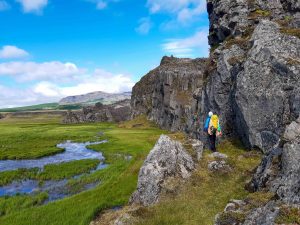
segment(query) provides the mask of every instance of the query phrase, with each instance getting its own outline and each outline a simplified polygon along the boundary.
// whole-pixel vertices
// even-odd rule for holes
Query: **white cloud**
[[[135,83],[130,76],[122,74],[113,74],[104,70],[100,69],[96,69],[90,74],[86,74],[79,76],[75,78],[69,82],[56,82],[49,80],[45,80],[36,82],[32,85],[26,87],[26,89],[10,88],[0,85],[0,108],[12,107],[19,106],[39,104],[41,103],[56,102],[62,98],[67,96],[83,94],[96,91],[102,91],[110,93],[118,93],[127,91],[131,91],[131,90]]]
[[[130,91],[134,85],[134,83],[130,77],[123,74],[112,74],[106,71],[100,69],[96,69],[93,74],[84,77],[78,80],[76,84],[70,85],[66,85],[62,87],[56,84],[49,82],[41,82],[36,85],[33,89],[35,93],[40,94],[46,97],[62,97],[82,94],[97,91],[101,91],[109,93],[118,93],[123,92]]]
[[[137,33],[144,35],[148,34],[151,29],[153,25],[153,24],[150,18],[148,17],[144,17],[146,18],[141,18],[139,22],[139,26],[135,29]]]
[[[0,63],[0,76],[6,75],[15,77],[17,80],[21,81],[44,80],[54,80],[58,81],[75,78],[74,76],[82,74],[85,72],[84,70],[79,68],[74,64],[69,62],[63,63],[58,61],[46,62],[42,63],[30,62],[22,62],[16,61],[18,62],[12,62]]]
[[[202,30],[195,33],[193,36],[181,39],[172,39],[166,40],[166,41],[162,46],[163,50],[168,54],[171,54],[178,57],[193,57],[201,55],[204,57],[204,56],[208,56],[208,49],[209,49],[207,37],[208,35],[208,31],[206,31]]]
[[[24,50],[19,48],[15,46],[13,46],[7,45],[2,47],[4,48],[0,49],[0,59],[6,59],[19,58],[23,58],[28,56],[30,54]]]
[[[206,0],[163,0],[165,1],[157,0],[148,0],[146,5],[149,9],[150,14],[154,14],[163,13],[171,15],[171,19],[167,22],[163,23],[162,28],[170,29],[171,28],[178,27],[178,25],[188,25],[192,22],[196,20],[198,16],[205,12],[206,12]]]
[[[48,0],[15,0],[18,2],[22,5],[23,9],[24,12],[27,13],[32,13],[30,12],[37,13],[41,13],[45,6],[46,7],[48,3]]]
[[[4,11],[10,9],[10,5],[6,2],[8,1],[0,0],[0,11]]]

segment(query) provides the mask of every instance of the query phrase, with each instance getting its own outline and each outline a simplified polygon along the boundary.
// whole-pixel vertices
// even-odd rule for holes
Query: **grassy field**
[[[4,197],[0,198],[0,225],[7,225],[75,225],[88,224],[98,212],[104,209],[120,205],[126,204],[131,194],[134,190],[136,186],[138,171],[149,151],[154,145],[160,134],[167,132],[158,129],[143,119],[119,125],[107,123],[74,125],[67,125],[59,124],[57,119],[42,118],[20,119],[7,119],[0,122],[0,133],[1,137],[0,144],[0,158],[5,159],[36,158],[62,151],[58,149],[54,146],[62,141],[69,140],[80,142],[83,141],[95,141],[101,139],[109,139],[108,143],[91,147],[95,150],[103,152],[109,167],[91,174],[87,174],[76,180],[70,180],[68,185],[74,188],[79,188],[88,183],[95,181],[101,181],[101,184],[95,188],[58,201],[52,202],[45,205],[39,205],[48,197],[42,193],[37,196],[26,196]],[[64,173],[58,168],[52,166],[44,171],[50,176],[45,175],[45,179],[50,177],[59,179],[69,175]],[[70,170],[74,175],[74,165],[64,165],[66,170]],[[126,160],[123,158],[128,155],[132,155],[132,160]],[[98,136],[99,132],[104,132],[104,136]],[[138,123],[139,127],[133,126]],[[30,171],[29,176],[34,172]],[[75,171],[80,170],[80,166]]]

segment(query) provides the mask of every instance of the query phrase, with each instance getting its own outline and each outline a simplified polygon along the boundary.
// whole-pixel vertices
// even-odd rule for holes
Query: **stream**
[[[78,160],[89,159],[99,159],[100,163],[97,168],[89,172],[90,174],[107,167],[107,164],[104,163],[105,158],[103,156],[101,152],[98,152],[88,149],[87,146],[101,144],[107,142],[106,140],[104,141],[94,142],[76,143],[69,141],[57,145],[57,147],[65,149],[65,151],[61,153],[55,155],[44,157],[39,159],[27,160],[0,160],[0,172],[14,170],[22,168],[38,168],[42,171],[45,165],[52,164],[56,164]],[[46,202],[52,201],[66,197],[72,195],[68,191],[67,185],[68,183],[68,179],[60,180],[57,181],[51,180],[46,181],[41,183],[37,180],[25,180],[12,182],[11,184],[0,187],[0,196],[12,196],[18,194],[34,194],[42,192],[47,192],[49,196],[48,200]],[[86,184],[83,188],[84,190],[88,190],[93,188],[100,183],[98,182]],[[71,178],[76,180],[80,179],[81,175],[78,175]]]

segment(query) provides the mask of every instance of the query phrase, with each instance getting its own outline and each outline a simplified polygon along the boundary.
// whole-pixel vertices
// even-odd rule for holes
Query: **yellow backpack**
[[[217,130],[219,127],[218,128],[219,124],[219,119],[217,115],[213,115],[211,118],[211,122],[213,127]]]

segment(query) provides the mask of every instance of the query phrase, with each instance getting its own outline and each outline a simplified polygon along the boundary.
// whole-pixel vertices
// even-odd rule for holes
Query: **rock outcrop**
[[[63,123],[75,123],[98,122],[117,122],[129,120],[131,115],[130,100],[125,100],[109,105],[104,105],[100,103],[98,103],[94,106],[85,107],[81,110],[77,111],[71,111],[71,110],[66,113],[63,120]]]
[[[298,126],[300,111],[300,22],[299,1],[279,1],[242,0],[238,1],[220,0],[208,0],[208,10],[210,21],[210,30],[209,41],[212,47],[207,76],[207,85],[204,86],[204,91],[197,97],[203,99],[204,104],[198,107],[203,118],[210,109],[221,115],[221,121],[225,135],[238,136],[248,148],[256,148],[261,150],[265,155],[253,178],[249,187],[254,191],[266,191],[275,193],[277,202],[271,201],[252,211],[247,217],[243,224],[273,224],[278,213],[278,205],[287,204],[299,204],[300,193],[299,188],[300,184],[299,175],[299,157],[300,149],[298,137],[299,130]]]
[[[194,125],[195,121],[192,116],[197,112],[198,99],[193,98],[194,93],[198,92],[203,87],[203,75],[207,59],[181,59],[173,57],[164,57],[161,62],[160,66],[150,72],[139,81],[133,88],[131,106],[132,104],[132,116],[134,117],[141,114],[146,114],[150,120],[155,121],[160,127],[175,131],[189,131]]]
[[[300,49],[299,28],[293,27],[298,25],[299,10],[287,11],[291,7],[297,10],[297,4],[291,1],[288,7],[285,1],[252,1],[244,0],[238,1],[220,0],[208,0],[208,8],[210,23],[210,32],[209,39],[213,50],[210,57],[210,64],[207,75],[207,84],[198,97],[203,99],[204,104],[199,106],[200,114],[204,116],[210,109],[220,114],[225,135],[238,135],[249,148],[258,148],[268,153],[278,141],[288,123],[297,118],[300,112]]]
[[[149,118],[165,128],[173,130],[181,130],[195,137],[199,129],[203,127],[203,123],[208,112],[213,111],[219,115],[224,136],[239,137],[249,149],[259,149],[264,153],[264,157],[254,176],[249,188],[253,191],[267,191],[276,193],[276,204],[300,204],[299,156],[300,152],[299,136],[300,94],[300,8],[299,1],[291,0],[207,0],[207,7],[210,23],[209,42],[211,46],[211,51],[209,59],[198,61],[184,59],[164,58],[160,67],[152,71],[147,75],[134,87],[132,100],[133,116],[143,113],[147,114]],[[275,210],[271,202],[256,209],[255,217],[260,221],[269,210]],[[182,90],[186,90],[184,101],[180,101],[177,97]],[[193,114],[197,112],[200,123],[193,123]],[[255,220],[250,216],[245,224],[255,224]],[[200,133],[200,139],[204,141],[205,136]]]
[[[160,195],[164,188],[167,184],[169,180],[174,178],[185,179],[189,177],[191,172],[195,166],[191,156],[188,154],[180,142],[171,139],[165,135],[161,135],[155,146],[151,151],[140,170],[138,180],[138,184],[137,189],[132,196],[130,202],[146,206],[151,205],[155,203],[159,200]]]

